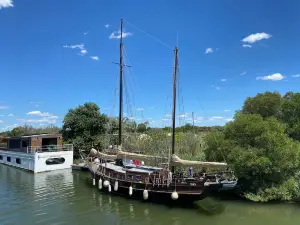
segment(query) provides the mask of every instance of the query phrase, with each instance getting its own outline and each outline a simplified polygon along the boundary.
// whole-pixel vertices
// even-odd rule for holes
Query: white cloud
[[[25,114],[33,116],[45,117],[50,120],[53,119],[51,120],[55,120],[59,118],[58,116],[53,115],[48,112],[34,111],[32,111]]]
[[[207,48],[205,52],[205,54],[213,53],[213,49],[211,48]]]
[[[5,109],[10,108],[8,106],[0,105],[0,109]]]
[[[252,34],[242,39],[243,42],[250,43],[252,44],[256,42],[264,39],[268,39],[272,37],[272,35],[262,32],[263,33],[258,33]]]
[[[77,49],[81,49],[81,50],[85,49],[84,44],[78,44],[76,45],[65,45],[62,47],[66,48]]]
[[[120,39],[121,37],[121,33],[120,31],[116,32],[116,30],[114,33],[113,31],[109,37],[109,39]],[[132,36],[132,33],[131,32],[127,32],[123,31],[122,33],[122,37],[125,38],[129,36]]]
[[[88,53],[89,52],[85,49],[83,49],[80,51],[82,55],[84,55]]]
[[[12,130],[10,129],[14,128],[18,126],[18,124],[12,124],[14,125],[9,125],[1,129],[4,130]]]
[[[219,81],[225,82],[226,80],[227,79],[222,79]]]
[[[171,117],[171,114],[165,114],[165,117]]]
[[[220,87],[218,86],[213,85],[211,86],[217,90],[220,90]]]
[[[97,56],[91,56],[91,59],[98,61],[99,59],[99,57]]]
[[[13,114],[9,114],[8,117],[13,117],[14,115]]]
[[[3,123],[5,121],[1,120],[0,119],[0,123]]]
[[[78,49],[81,51],[79,52],[81,53],[77,54],[83,56],[87,54],[88,52],[84,45],[85,44],[78,44],[76,45],[64,45],[63,48]]]
[[[13,1],[11,0],[0,0],[0,9],[3,8],[7,8],[15,6],[13,5]]]
[[[224,112],[230,112],[232,110],[226,109],[225,108]]]
[[[275,81],[279,81],[285,78],[285,76],[283,76],[283,75],[279,73],[275,73],[275,74],[264,76],[257,77],[256,80],[268,80]]]
[[[109,24],[104,25],[106,28],[108,28],[112,25]]]
[[[225,121],[229,122],[235,120],[232,118],[226,118]]]
[[[31,119],[17,119],[20,121],[24,123],[37,123],[42,124],[46,123],[50,124],[54,124],[58,121],[57,120],[59,117],[49,113],[50,112],[33,111],[26,113],[27,115],[34,116],[42,117],[43,118]]]
[[[242,76],[246,74],[248,72],[245,71],[240,74]]]
[[[143,111],[145,109],[143,108],[136,108],[137,111]]]
[[[296,78],[300,77],[300,74],[295,74],[297,75],[292,75],[292,77]]]
[[[0,115],[0,117],[3,117],[5,115]]]
[[[211,119],[209,120],[219,120],[224,118],[221,116],[213,116],[209,118]]]
[[[242,47],[245,48],[252,48],[252,45],[247,44],[243,44]]]
[[[25,114],[29,115],[42,116],[53,116],[51,114],[47,112],[36,111],[32,111]]]
[[[18,121],[20,121],[24,123],[43,123],[54,124],[58,121],[54,118],[44,117],[46,118],[36,119],[18,119]]]
[[[188,117],[187,113],[183,114],[181,114],[177,117],[181,118],[185,118]]]
[[[84,32],[85,37],[88,33],[89,32]]]

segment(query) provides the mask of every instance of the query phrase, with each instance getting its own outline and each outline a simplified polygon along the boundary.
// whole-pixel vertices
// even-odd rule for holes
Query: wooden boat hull
[[[160,186],[156,185],[140,183],[133,183],[126,181],[118,180],[118,189],[114,191],[114,185],[117,180],[113,178],[109,178],[103,175],[96,173],[89,169],[92,177],[95,181],[95,185],[99,190],[99,180],[102,179],[102,186],[101,191],[112,194],[124,196],[128,198],[141,200],[146,202],[150,202],[170,205],[175,206],[175,205],[186,206],[191,206],[195,202],[201,200],[210,195],[211,191],[210,187],[204,187],[198,190],[199,191],[193,190],[187,190],[187,188],[180,188],[180,186],[175,187],[171,185],[169,187],[160,185]],[[171,196],[175,189],[178,194],[178,199],[173,200]],[[104,187],[104,181],[109,181],[111,186],[109,193],[109,187]],[[148,190],[148,198],[144,200],[144,190]],[[129,188],[132,187],[132,195],[129,194]]]

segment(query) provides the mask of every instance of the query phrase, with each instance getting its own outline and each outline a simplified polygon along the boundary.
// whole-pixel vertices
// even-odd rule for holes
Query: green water
[[[73,172],[69,170],[57,171],[33,175],[33,174],[3,165],[0,165],[0,225],[29,225],[40,224],[53,225],[64,224],[103,225],[119,224],[128,225],[163,225],[192,225],[196,224],[213,225],[255,225],[293,225],[300,224],[300,206],[288,204],[269,205],[251,204],[243,202],[223,201],[221,203],[225,209],[221,214],[208,215],[196,209],[188,209],[170,208],[165,206],[147,203],[101,193],[93,187],[88,173],[84,172]]]

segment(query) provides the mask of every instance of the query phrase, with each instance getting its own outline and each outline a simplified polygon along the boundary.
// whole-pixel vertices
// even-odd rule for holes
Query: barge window
[[[43,151],[57,151],[57,138],[44,138],[43,137],[42,142]]]
[[[9,142],[9,148],[12,149],[16,149],[20,148],[20,139],[10,139]]]
[[[3,160],[3,156],[1,154],[0,156],[0,160]]]
[[[11,157],[7,157],[7,161],[10,162],[11,162]]]
[[[16,162],[17,164],[21,164],[21,159],[20,158],[16,158]]]
[[[50,165],[63,164],[65,162],[65,158],[61,157],[62,158],[50,158],[46,160],[46,165]]]
[[[29,145],[29,140],[28,139],[26,140],[22,140],[22,147],[28,147]]]

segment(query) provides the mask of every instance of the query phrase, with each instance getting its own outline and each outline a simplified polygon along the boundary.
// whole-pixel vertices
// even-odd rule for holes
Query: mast
[[[122,143],[122,125],[123,107],[123,42],[122,38],[123,30],[123,19],[121,19],[120,36],[120,60],[119,64],[120,68],[120,80],[119,91],[120,89],[119,98],[119,145],[123,144]]]
[[[175,47],[174,52],[174,64],[173,81],[173,101],[172,118],[172,146],[171,151],[172,149],[172,155],[175,154],[175,135],[176,117],[176,89],[177,79],[178,55],[178,49],[179,48]],[[174,174],[175,170],[175,168],[173,165],[172,167],[172,171]]]

